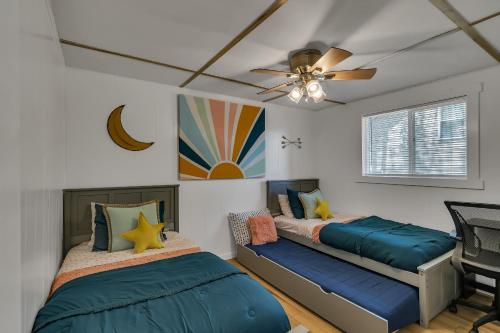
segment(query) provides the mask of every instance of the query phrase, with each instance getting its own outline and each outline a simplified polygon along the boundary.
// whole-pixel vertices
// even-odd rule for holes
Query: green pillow
[[[105,216],[108,228],[109,241],[108,250],[110,252],[125,250],[134,248],[134,243],[122,237],[121,234],[134,229],[137,227],[138,221],[139,213],[142,212],[150,224],[155,224],[160,223],[158,216],[158,205],[156,201],[153,201],[145,203],[119,206],[115,205],[111,206],[104,205]]]
[[[311,192],[307,193],[303,192],[299,193],[299,198],[301,202],[304,209],[305,218],[308,219],[319,218],[320,216],[319,215],[315,213],[315,211],[317,207],[317,199],[324,200],[324,198],[320,190],[318,189],[317,189]]]

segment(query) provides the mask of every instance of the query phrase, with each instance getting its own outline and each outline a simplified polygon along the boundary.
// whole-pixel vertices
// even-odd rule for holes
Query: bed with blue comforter
[[[321,243],[389,265],[393,267],[416,273],[417,267],[455,248],[455,241],[447,233],[410,224],[404,224],[389,220],[383,219],[377,216],[372,216],[344,224],[330,223],[322,228],[319,235]]]
[[[76,333],[143,332],[236,332],[240,333],[249,332],[273,333],[286,332],[290,329],[289,321],[282,307],[263,287],[233,266],[214,255],[206,252],[201,252],[98,273],[81,277],[66,283],[58,288],[38,314],[34,323],[33,332],[40,333],[72,332]]]

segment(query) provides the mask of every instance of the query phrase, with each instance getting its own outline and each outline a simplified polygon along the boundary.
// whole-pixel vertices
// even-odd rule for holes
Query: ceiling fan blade
[[[370,79],[373,77],[377,70],[375,67],[370,69],[360,69],[340,71],[328,72],[324,74],[325,80],[363,80]]]
[[[292,77],[297,75],[294,73],[277,70],[269,69],[258,68],[256,69],[252,69],[251,72],[266,74],[277,76],[288,77]]]
[[[339,101],[330,99],[325,99],[326,102],[328,102],[341,105],[345,105],[347,103]]]
[[[352,54],[351,52],[338,48],[331,47],[312,67],[312,70],[319,69],[322,73],[330,69],[339,63],[351,56]]]
[[[258,95],[271,93],[272,92],[289,86],[293,84],[294,84],[295,81],[290,81],[273,87],[262,91],[257,93]]]

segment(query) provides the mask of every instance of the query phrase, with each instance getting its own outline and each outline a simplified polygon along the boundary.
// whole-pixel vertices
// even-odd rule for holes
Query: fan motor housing
[[[314,49],[305,49],[297,52],[293,54],[290,58],[289,62],[291,71],[301,74],[306,72],[308,66],[312,66],[314,64],[320,59],[322,55],[321,51]]]

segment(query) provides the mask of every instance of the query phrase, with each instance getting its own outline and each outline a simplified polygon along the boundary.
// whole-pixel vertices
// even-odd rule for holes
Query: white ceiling
[[[207,73],[223,76],[267,87],[282,83],[283,79],[248,72],[251,68],[262,67],[288,70],[287,59],[290,51],[306,47],[315,47],[325,51],[328,47],[335,46],[351,51],[354,55],[340,64],[334,69],[351,69],[438,34],[454,28],[454,24],[427,0],[289,0],[286,4],[208,69]],[[273,0],[85,0],[51,0],[60,38],[72,41],[196,70],[204,64],[226,44],[270,5]],[[374,65],[379,70],[371,81],[326,81],[324,87],[331,99],[348,102],[497,64],[492,58],[460,31]],[[62,45],[67,66],[82,68],[179,86],[191,74],[70,46]],[[256,96],[258,89],[201,76],[188,85],[188,88],[257,100],[263,100],[277,95]],[[500,11],[500,0],[449,0],[470,22]],[[500,49],[500,16],[488,21],[475,26],[496,48]],[[335,105],[324,101],[318,105],[302,103],[301,107],[315,110]],[[292,105],[288,98],[282,97],[272,103]]]

